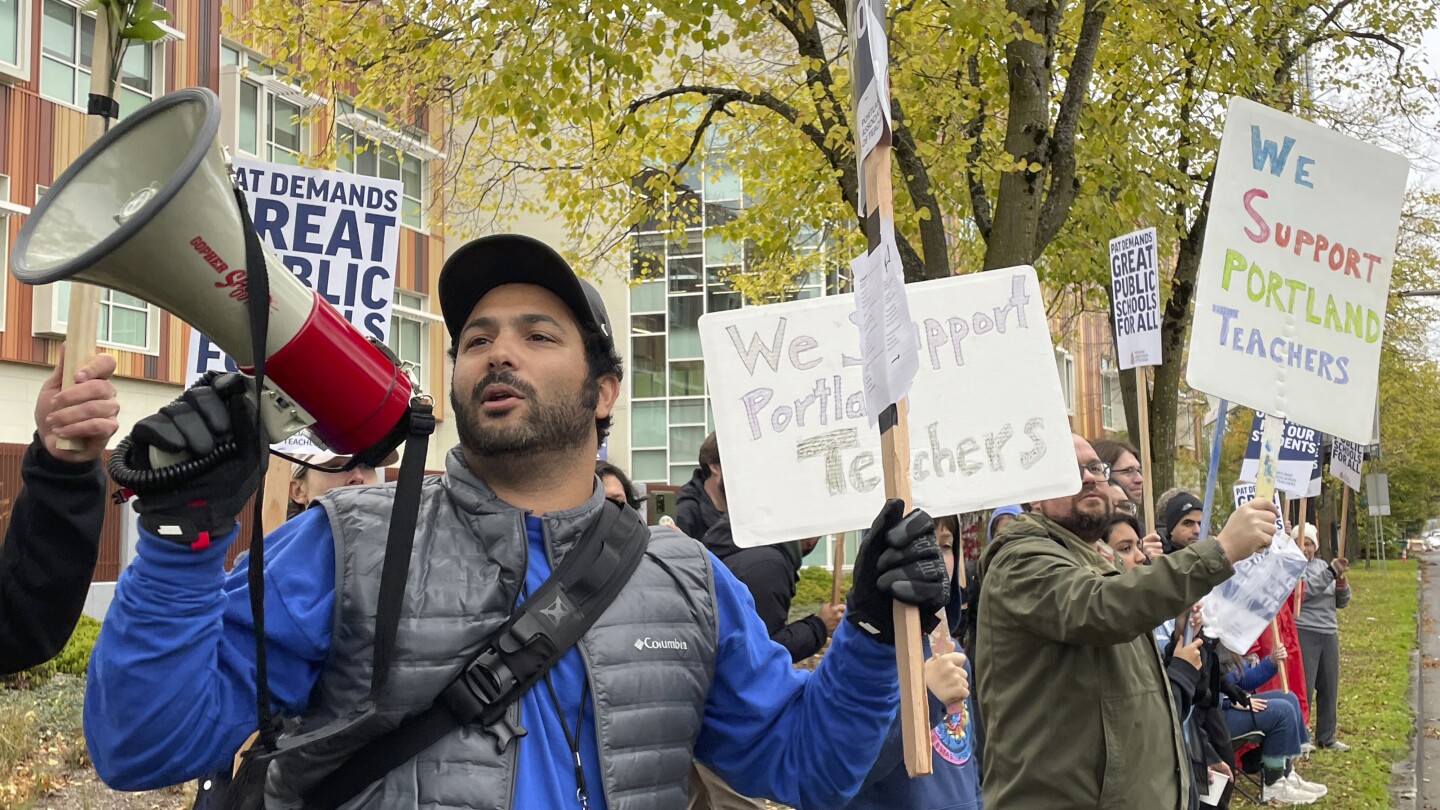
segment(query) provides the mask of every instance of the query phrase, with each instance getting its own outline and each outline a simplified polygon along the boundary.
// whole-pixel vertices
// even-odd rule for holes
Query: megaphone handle
[[[96,354],[100,296],[100,288],[90,284],[71,281],[67,317],[67,335],[63,350],[62,391],[73,387],[75,372]],[[83,450],[83,443],[71,438],[59,438],[56,445],[62,450]]]

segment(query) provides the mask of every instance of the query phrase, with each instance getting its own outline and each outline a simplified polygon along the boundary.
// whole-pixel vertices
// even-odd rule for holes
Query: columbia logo
[[[675,639],[665,640],[646,637],[636,639],[633,645],[637,650],[677,650],[688,651],[688,645],[686,641]]]

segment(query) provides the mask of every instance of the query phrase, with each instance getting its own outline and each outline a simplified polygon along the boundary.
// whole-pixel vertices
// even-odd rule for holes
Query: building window
[[[230,44],[222,44],[220,93],[223,110],[222,143],[237,154],[287,165],[298,165],[309,153],[309,127],[305,118],[307,110],[325,104],[326,100],[289,84],[257,55]]]
[[[1068,415],[1075,416],[1075,390],[1074,361],[1072,356],[1065,348],[1056,347],[1055,352],[1056,366]]]
[[[73,6],[59,0],[44,0],[41,49],[40,88],[42,96],[76,107],[85,107],[90,89],[94,19]],[[130,42],[121,66],[121,85],[118,99],[122,117],[142,107],[155,98],[159,90],[159,51],[153,43]]]
[[[30,77],[29,56],[30,28],[30,0],[0,0],[0,76],[5,76],[22,81],[28,81]]]
[[[1122,408],[1118,375],[1108,358],[1102,358],[1100,380],[1102,427],[1107,430],[1118,430],[1114,415],[1118,406]]]
[[[97,341],[104,346],[148,354],[158,354],[158,328],[160,314],[158,308],[137,297],[102,287],[97,330]],[[62,281],[37,287],[35,295],[36,307],[34,330],[36,334],[51,337],[63,337],[67,327],[71,282]]]
[[[428,181],[426,167],[427,161],[442,156],[425,145],[428,137],[424,131],[414,126],[399,130],[383,125],[375,118],[356,111],[353,105],[342,102],[338,107],[336,132],[338,143],[337,166],[340,170],[383,179],[399,180],[402,184],[401,223],[415,230],[425,231],[424,215]]]
[[[397,289],[394,293],[391,324],[388,345],[402,364],[403,368],[424,387],[428,386],[427,365],[429,324],[437,318],[425,309],[425,297],[417,293]]]
[[[697,323],[704,314],[739,309],[744,305],[742,296],[731,284],[732,277],[745,271],[752,248],[723,236],[716,228],[730,221],[746,203],[740,178],[724,167],[709,163],[688,167],[680,179],[680,188],[666,200],[665,208],[631,235],[630,344],[628,379],[631,401],[631,477],[638,481],[681,484],[689,480],[696,465],[699,445],[714,428],[714,417],[706,395],[704,366]],[[788,298],[808,298],[837,293],[841,283],[838,268],[825,268],[798,277]],[[822,230],[804,230],[792,247],[797,254],[816,254],[826,243]],[[670,231],[671,223],[686,226],[678,235]]]

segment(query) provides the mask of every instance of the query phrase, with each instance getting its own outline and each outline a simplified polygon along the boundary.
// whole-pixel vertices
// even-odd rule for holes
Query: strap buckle
[[[486,709],[517,685],[517,680],[493,648],[484,652],[441,692],[439,700],[463,724],[470,724],[480,720]]]

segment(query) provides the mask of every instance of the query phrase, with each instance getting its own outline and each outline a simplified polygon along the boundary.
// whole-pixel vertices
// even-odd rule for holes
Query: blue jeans
[[[1298,700],[1293,694],[1280,691],[1267,691],[1251,696],[1264,700],[1267,704],[1265,709],[1257,712],[1233,705],[1228,699],[1224,700],[1224,713],[1227,725],[1233,738],[1258,729],[1265,735],[1260,744],[1262,757],[1291,757],[1300,755],[1301,744],[1309,740],[1308,731],[1302,723]]]

